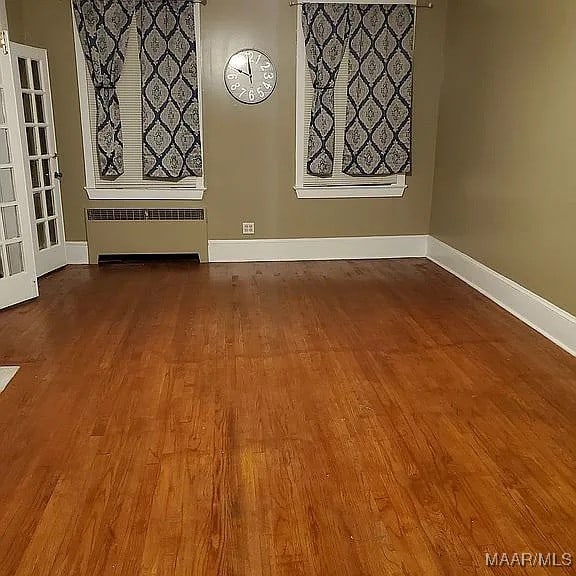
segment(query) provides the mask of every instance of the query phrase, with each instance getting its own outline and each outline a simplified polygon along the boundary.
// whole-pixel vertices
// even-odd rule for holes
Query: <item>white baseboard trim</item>
[[[15,366],[10,366],[6,367],[0,366],[0,393],[6,388],[14,376],[15,376],[19,369],[19,367]]]
[[[86,242],[67,242],[66,244],[67,264],[72,265],[78,265],[89,264],[88,243]]]
[[[456,276],[562,348],[576,357],[576,318],[548,301],[454,248],[432,237],[429,237],[427,257],[434,262]]]
[[[209,240],[209,261],[215,263],[244,262],[298,261],[319,260],[376,259],[426,257],[427,235],[415,236],[357,237],[333,238],[284,239],[235,240]]]

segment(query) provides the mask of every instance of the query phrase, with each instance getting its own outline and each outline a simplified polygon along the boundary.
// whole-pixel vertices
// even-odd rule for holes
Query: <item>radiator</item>
[[[205,209],[155,208],[117,208],[111,209],[99,208],[86,210],[86,221],[90,263],[97,264],[101,256],[141,254],[197,254],[201,262],[208,262],[208,245],[206,216]]]

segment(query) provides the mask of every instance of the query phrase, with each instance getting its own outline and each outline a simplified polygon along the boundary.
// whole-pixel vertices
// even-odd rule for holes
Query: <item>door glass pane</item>
[[[5,277],[5,273],[4,271],[5,269],[3,258],[3,252],[1,244],[0,247],[0,279]]]
[[[25,122],[29,123],[33,123],[34,121],[33,109],[32,102],[32,98],[31,94],[25,93],[22,94],[24,111]]]
[[[48,221],[48,223],[50,242],[51,246],[58,244],[57,225],[57,223],[55,219]]]
[[[50,216],[55,216],[54,199],[53,194],[54,194],[53,190],[46,190],[45,194],[46,196],[46,204],[47,214],[50,218]]]
[[[5,124],[5,117],[4,98],[4,91],[1,87],[0,90],[0,124]]]
[[[43,100],[43,96],[39,95],[36,95],[35,98],[36,102],[37,122],[39,123],[43,123],[47,120],[45,120],[45,116]]]
[[[39,128],[40,152],[41,155],[47,155],[48,153],[47,133],[47,129],[45,128]]]
[[[51,187],[52,185],[51,165],[49,159],[45,159],[43,160],[42,161],[42,167],[44,186],[47,187]]]
[[[37,154],[37,150],[36,141],[34,133],[34,128],[26,128],[26,132],[28,147],[28,152],[30,156],[36,156]]]
[[[0,164],[6,164],[10,163],[10,155],[8,141],[8,129],[0,129]]]
[[[19,58],[18,63],[20,79],[21,87],[23,89],[30,89],[30,84],[28,74],[27,64],[25,59]]]
[[[39,62],[35,60],[31,60],[32,73],[33,83],[33,88],[36,90],[41,90],[42,88],[40,68]]]
[[[8,268],[10,275],[15,275],[20,273],[24,271],[24,264],[22,247],[22,243],[18,242],[19,243],[10,244],[6,246],[7,255],[8,259]]]
[[[47,240],[45,226],[45,224],[46,223],[42,222],[37,224],[37,231],[39,250],[43,250],[47,248]]]
[[[4,234],[6,240],[11,240],[20,237],[18,213],[16,206],[9,206],[1,209],[3,222]]]
[[[41,187],[40,177],[39,170],[39,161],[33,159],[30,163],[31,175],[32,187],[37,188]]]
[[[0,169],[0,202],[3,203],[11,202],[15,201],[15,193],[13,179],[12,169],[7,168],[5,169]]]
[[[38,221],[44,217],[42,200],[42,196],[41,192],[40,192],[33,194],[34,204],[35,216]]]

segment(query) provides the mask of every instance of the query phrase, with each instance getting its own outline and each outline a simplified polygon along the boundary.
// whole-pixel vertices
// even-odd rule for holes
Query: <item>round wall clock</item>
[[[230,94],[238,101],[245,104],[257,104],[261,103],[271,96],[275,89],[277,80],[277,73],[274,65],[266,55],[258,50],[252,49],[246,49],[238,52],[229,59],[225,69],[225,83]]]

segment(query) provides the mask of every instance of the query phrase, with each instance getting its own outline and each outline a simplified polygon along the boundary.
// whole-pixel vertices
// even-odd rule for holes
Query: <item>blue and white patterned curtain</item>
[[[311,112],[307,172],[312,175],[330,177],[333,172],[334,148],[334,87],[345,49],[349,46],[348,100],[342,172],[354,176],[380,176],[411,173],[413,50],[415,7],[411,4],[384,4],[304,3],[302,20],[308,63],[315,92],[314,104]]]
[[[203,171],[200,134],[198,81],[197,76],[197,51],[195,31],[194,3],[188,0],[141,0],[140,32],[141,38],[142,102],[143,124],[143,163],[145,176],[156,178],[181,178],[189,176],[201,176]]]
[[[414,5],[349,5],[350,32],[349,41],[350,53],[347,122],[344,147],[343,172],[353,176],[366,176],[407,174],[411,172],[413,49],[415,14]]]
[[[123,69],[131,22],[135,12],[137,0],[74,0],[73,5],[79,35],[88,68],[94,85],[97,107],[97,146],[101,176],[115,177],[124,173],[122,132],[119,105],[116,87]]]
[[[307,60],[315,93],[310,122],[307,170],[309,174],[322,177],[331,177],[333,172],[335,140],[334,88],[344,53],[348,28],[348,8],[346,4],[305,3],[303,7],[303,16],[302,21],[306,47]]]

